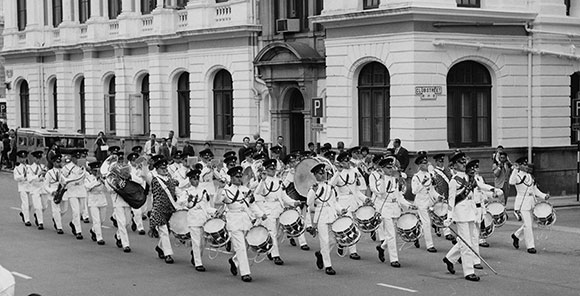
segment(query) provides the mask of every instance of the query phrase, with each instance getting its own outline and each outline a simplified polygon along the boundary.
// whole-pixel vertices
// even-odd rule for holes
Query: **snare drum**
[[[397,233],[400,235],[401,239],[407,242],[414,242],[420,238],[423,234],[420,220],[417,214],[408,212],[407,213],[403,213],[400,217],[397,222]]]
[[[229,233],[226,228],[226,222],[222,219],[217,218],[213,218],[205,222],[203,226],[205,237],[207,242],[211,247],[218,248],[223,246],[227,244],[230,240]]]
[[[544,201],[537,203],[534,207],[532,212],[534,219],[538,226],[550,226],[555,223],[556,219],[556,213],[552,205],[547,202]]]
[[[268,229],[262,225],[258,225],[251,228],[246,235],[246,240],[251,250],[257,253],[265,253],[269,251],[273,246],[273,240],[269,233]]]
[[[508,218],[507,212],[506,211],[504,205],[498,202],[491,202],[487,207],[487,212],[488,212],[492,215],[494,223],[496,227],[500,227],[504,225]]]
[[[494,231],[495,227],[494,223],[494,219],[490,213],[486,212],[483,217],[480,227],[480,238],[486,239],[492,235]]]
[[[304,233],[305,230],[303,218],[297,210],[293,209],[287,209],[280,215],[279,220],[280,224],[283,228],[284,232],[291,237],[295,237],[299,236]]]
[[[331,225],[331,230],[335,238],[338,245],[342,247],[347,247],[351,246],[355,244],[360,240],[361,234],[355,224],[352,218],[345,216],[341,216],[336,219]]]
[[[179,210],[174,212],[171,217],[168,224],[170,232],[178,239],[183,241],[186,240],[190,240],[191,238],[187,224],[187,220],[188,210]]]
[[[429,211],[429,212],[431,219],[433,225],[440,228],[444,228],[444,222],[447,218],[448,210],[448,204],[444,202],[438,202],[433,205],[432,210]]]
[[[367,205],[363,205],[358,208],[354,213],[354,220],[361,231],[367,233],[375,231],[379,227],[382,222],[381,215],[380,213],[376,211],[374,207]]]

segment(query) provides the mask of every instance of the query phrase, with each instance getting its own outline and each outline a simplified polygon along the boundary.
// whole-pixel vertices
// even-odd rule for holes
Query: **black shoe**
[[[133,221],[132,222],[131,229],[134,233],[137,229],[137,226],[135,222]]]
[[[24,216],[22,212],[19,213],[19,214],[21,218],[23,223],[25,223]]]
[[[90,231],[91,238],[93,241],[97,241],[96,234],[91,228]]]
[[[420,248],[420,244],[419,240],[417,240],[414,242],[414,246],[417,248]]]
[[[372,231],[370,235],[370,236],[372,240],[372,241],[376,241],[376,231]]]
[[[25,226],[29,227],[32,226],[31,222],[25,222]]]
[[[292,246],[296,246],[297,245],[294,238],[291,237],[289,240],[289,241]]]
[[[57,234],[64,234],[64,231],[62,229],[58,229],[56,230]]]
[[[145,214],[143,214],[141,218],[142,218],[143,222],[145,220],[147,220],[147,215]]]
[[[339,245],[337,251],[340,256],[343,256],[344,254],[344,248],[340,246]]]
[[[456,238],[453,238],[452,242],[451,240],[452,244],[453,245],[457,244],[457,242]]]
[[[237,268],[234,261],[233,262],[233,258],[230,258],[228,261],[230,265],[230,273],[231,271],[232,275],[237,276],[238,273]]]
[[[104,240],[100,240],[96,242],[98,243],[96,244],[101,245],[105,245],[105,241]]]
[[[206,270],[204,266],[196,266],[195,269],[196,271],[201,272],[205,272]]]
[[[190,251],[191,257],[191,261],[190,259],[191,264],[195,267],[196,266],[195,263],[193,252],[194,251]]]
[[[466,276],[465,275],[465,279],[471,281],[479,281],[480,279],[480,277],[474,274],[470,274]]]
[[[447,269],[451,274],[455,274],[454,266],[453,264],[448,258],[444,257],[443,260],[443,262],[447,265]]]
[[[530,248],[526,250],[528,251],[527,252],[531,254],[536,254],[537,252],[535,248]]]
[[[486,248],[490,247],[490,244],[487,242],[483,242],[478,244],[480,245],[478,246]]]
[[[376,250],[378,251],[378,257],[381,262],[385,262],[385,256],[384,252],[385,253],[384,249],[380,246],[376,246]]]
[[[299,248],[302,250],[306,251],[310,250],[310,247],[307,245],[303,245]]]
[[[225,248],[227,252],[231,252],[231,241],[228,241],[226,244]]]
[[[441,237],[442,233],[441,232],[441,228],[434,226],[435,232],[435,234],[439,237]]]
[[[123,252],[128,253],[132,252],[131,251],[131,248],[128,246],[123,248]]]
[[[267,257],[271,262],[273,259],[273,258],[271,254],[269,253],[267,253]]]
[[[461,264],[462,264],[462,258],[460,258],[462,257],[458,258],[458,263]]]
[[[75,235],[76,235],[76,230],[75,226],[72,221],[68,223],[70,224],[69,225],[71,228],[72,234]]]
[[[453,236],[454,235],[449,234],[445,235],[445,239],[451,241],[455,240],[455,237]]]
[[[391,262],[390,265],[395,268],[400,268],[401,266],[401,264],[397,261],[393,261],[395,262]]]
[[[428,252],[435,253],[437,252],[437,249],[433,247],[431,247],[427,249]]]
[[[117,228],[118,228],[118,224],[116,219],[115,218],[111,216],[110,219],[112,222],[114,227]]]
[[[41,222],[38,226],[39,231],[40,230],[43,230],[44,228],[43,224]]]
[[[36,226],[40,226],[39,225],[36,213],[32,216],[34,216],[34,221]]]
[[[474,267],[476,269],[483,269],[483,266],[482,265],[478,263],[479,264],[474,264],[473,268]]]
[[[168,264],[173,264],[174,262],[174,260],[171,255],[167,255],[166,257],[165,255],[165,263]]]
[[[324,267],[323,258],[320,252],[321,251],[317,251],[313,254],[315,254],[316,260],[316,265],[318,269],[322,269]]]
[[[329,275],[334,275],[336,274],[335,270],[331,267],[327,267],[325,270],[325,273]]]
[[[243,275],[241,278],[242,281],[246,282],[250,282],[252,281],[252,277],[249,275]]]
[[[146,234],[145,230],[139,230],[138,234],[141,235],[145,235]]]
[[[513,239],[512,245],[513,243],[514,248],[519,249],[519,238],[512,233],[511,235],[512,241]]]
[[[349,255],[350,259],[356,260],[360,260],[361,259],[360,255],[357,254],[359,253],[353,253]]]
[[[155,249],[156,253],[157,252],[159,259],[164,259],[165,257],[163,250],[158,246],[156,246]]]
[[[54,219],[54,217],[52,220],[54,229],[57,230],[58,230],[56,223]]]
[[[78,240],[82,240],[83,238],[82,234],[81,233],[77,233],[76,235],[76,239]]]
[[[90,222],[89,218],[84,218],[83,221],[85,224],[91,223]]]
[[[117,236],[115,233],[114,237],[116,241],[116,245],[118,248],[122,248],[122,243],[120,239],[119,240]]]
[[[275,257],[273,258],[274,264],[279,265],[283,265],[284,263],[284,261],[279,257]]]

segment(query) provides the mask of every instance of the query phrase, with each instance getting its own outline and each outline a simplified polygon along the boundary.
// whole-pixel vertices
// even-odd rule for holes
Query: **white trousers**
[[[131,218],[131,214],[130,207],[116,206],[114,209],[114,215],[118,225],[116,233],[118,239],[120,239],[123,247],[129,247],[129,241],[127,229],[128,222]]]
[[[334,245],[336,243],[334,239],[330,240],[330,224],[324,223],[318,223],[318,233],[320,248],[324,264],[324,267],[331,267],[332,265],[330,257],[330,251]]]
[[[31,194],[28,192],[24,191],[20,191],[19,193],[21,201],[21,211],[24,217],[24,221],[26,222],[30,222],[31,199]]]
[[[203,266],[202,259],[203,248],[205,244],[205,240],[203,238],[203,231],[202,227],[195,227],[191,226],[189,227],[190,233],[192,246],[192,250],[194,259],[195,266]]]
[[[474,250],[481,256],[479,244],[479,239],[481,231],[481,229],[482,215],[481,217],[482,208],[477,208],[476,211],[476,216],[475,227],[471,237],[471,244]],[[473,263],[476,264],[481,264],[481,260],[477,256],[473,256]]]
[[[87,197],[81,197],[79,200],[80,205],[81,217],[84,220],[89,218],[88,199]]]
[[[52,217],[56,226],[56,228],[61,230],[63,229],[62,222],[62,217],[68,210],[69,202],[64,200],[63,200],[58,204],[54,203],[53,199],[50,201],[51,207]]]
[[[461,239],[458,239],[458,241],[449,251],[446,255],[447,258],[454,263],[459,261],[457,260],[461,257],[464,276],[466,276],[470,274],[474,274],[474,258],[475,256],[471,250],[465,245]],[[472,246],[471,239],[470,239],[475,231],[476,226],[474,222],[456,222],[457,228],[457,233],[463,238]]]
[[[163,226],[158,226],[157,229],[159,235],[159,239],[158,246],[162,249],[165,256],[168,256],[173,255],[173,252],[171,244],[169,237],[169,231],[167,225],[161,225]]]
[[[235,264],[239,268],[240,276],[249,275],[250,273],[250,268],[248,260],[246,243],[245,238],[245,232],[240,230],[230,231],[232,246],[234,250],[235,254],[232,258]]]
[[[278,219],[273,217],[269,215],[267,219],[263,221],[263,225],[267,228],[271,237],[272,237],[273,243],[272,249],[269,251],[272,257],[278,257],[280,256],[278,244]]]
[[[31,193],[32,205],[37,218],[37,220],[39,224],[44,224],[43,216],[44,212],[47,208],[46,197],[38,193]]]
[[[106,218],[106,206],[98,207],[94,206],[90,206],[89,209],[91,215],[92,221],[92,229],[93,231],[96,235],[97,241],[102,240],[103,240],[102,231],[102,223]]]
[[[431,218],[429,214],[429,211],[427,207],[419,207],[417,211],[418,214],[422,224],[423,235],[425,240],[426,248],[429,248],[434,247],[431,230],[432,226],[431,225]]]
[[[136,224],[137,228],[138,231],[143,230],[144,230],[142,215],[142,208],[137,209],[131,208],[131,210],[133,214],[133,222]]]
[[[80,223],[81,218],[80,205],[80,198],[76,197],[70,197],[68,200],[71,209],[72,215],[72,221],[71,221],[75,227],[76,232],[77,234],[82,233],[81,222]]]
[[[383,249],[388,249],[389,258],[390,262],[398,261],[398,254],[396,240],[396,234],[395,227],[396,219],[390,218],[383,218],[382,220],[383,222],[379,228],[382,228],[384,239],[382,244],[380,247]]]
[[[526,245],[526,248],[535,248],[535,244],[534,240],[532,224],[533,218],[530,210],[521,210],[521,214],[523,222],[523,225],[513,234],[520,239],[523,237]]]

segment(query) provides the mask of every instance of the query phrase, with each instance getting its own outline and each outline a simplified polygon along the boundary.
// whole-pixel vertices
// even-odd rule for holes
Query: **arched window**
[[[82,77],[80,82],[79,89],[79,98],[80,118],[80,130],[84,133],[86,132],[86,128],[85,103],[85,81],[84,77]]]
[[[358,84],[359,122],[359,143],[362,146],[377,147],[385,147],[389,144],[390,126],[390,77],[388,71],[385,66],[377,62],[371,62],[363,67],[360,74]]]
[[[27,13],[26,0],[17,0],[17,21],[18,31],[24,31],[26,27],[27,23]]]
[[[141,87],[141,91],[143,106],[143,133],[145,134],[149,134],[150,132],[150,101],[149,78],[149,74],[146,74],[143,79],[142,82]]]
[[[109,90],[105,96],[105,112],[106,116],[105,120],[106,120],[105,124],[107,133],[115,133],[116,129],[115,99],[116,88],[115,75],[109,81],[107,90]]]
[[[119,14],[120,16],[120,14],[122,10],[122,0],[108,0],[108,15],[109,19],[116,19]]]
[[[52,113],[52,127],[55,129],[59,128],[58,127],[58,102],[57,81],[55,78],[51,85],[51,89]]]
[[[62,24],[63,18],[63,11],[62,0],[52,0],[52,19],[53,27],[57,28],[61,22]]]
[[[20,102],[20,114],[21,122],[20,124],[22,128],[29,128],[30,126],[30,112],[29,91],[29,87],[27,81],[23,81],[20,86],[19,92]]]
[[[220,70],[215,76],[213,89],[214,97],[214,135],[215,139],[226,140],[230,140],[233,135],[233,91],[231,74],[225,70]]]
[[[82,25],[84,23],[90,18],[91,14],[91,4],[90,0],[78,0],[79,14],[79,21]]]
[[[448,117],[447,121],[448,143],[451,148],[489,146],[491,145],[491,77],[489,71],[482,65],[473,61],[464,61],[453,66],[450,70],[447,77],[447,111]]]
[[[180,75],[178,82],[178,86],[177,90],[178,98],[178,133],[179,137],[184,138],[189,138],[190,134],[190,100],[189,77],[189,73],[185,72]]]

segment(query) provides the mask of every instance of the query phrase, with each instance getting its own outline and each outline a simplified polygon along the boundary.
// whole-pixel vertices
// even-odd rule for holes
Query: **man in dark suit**
[[[401,166],[401,170],[404,172],[405,171],[409,164],[409,155],[408,150],[401,146],[401,141],[399,138],[395,138],[393,143],[393,147],[395,150],[395,156],[396,158],[399,162]]]
[[[243,146],[239,149],[238,154],[240,157],[239,162],[240,160],[240,165],[243,160],[245,153],[247,149],[251,149],[250,144],[250,138],[248,137],[244,137],[243,140]]]
[[[188,156],[191,157],[195,156],[195,154],[193,146],[191,144],[190,140],[185,140],[185,145],[183,148],[182,156],[183,155],[186,159]]]
[[[279,157],[280,155],[280,159],[284,159],[287,153],[286,147],[284,144],[284,137],[282,136],[278,136],[277,139],[277,144],[276,146],[280,147],[281,151]]]

